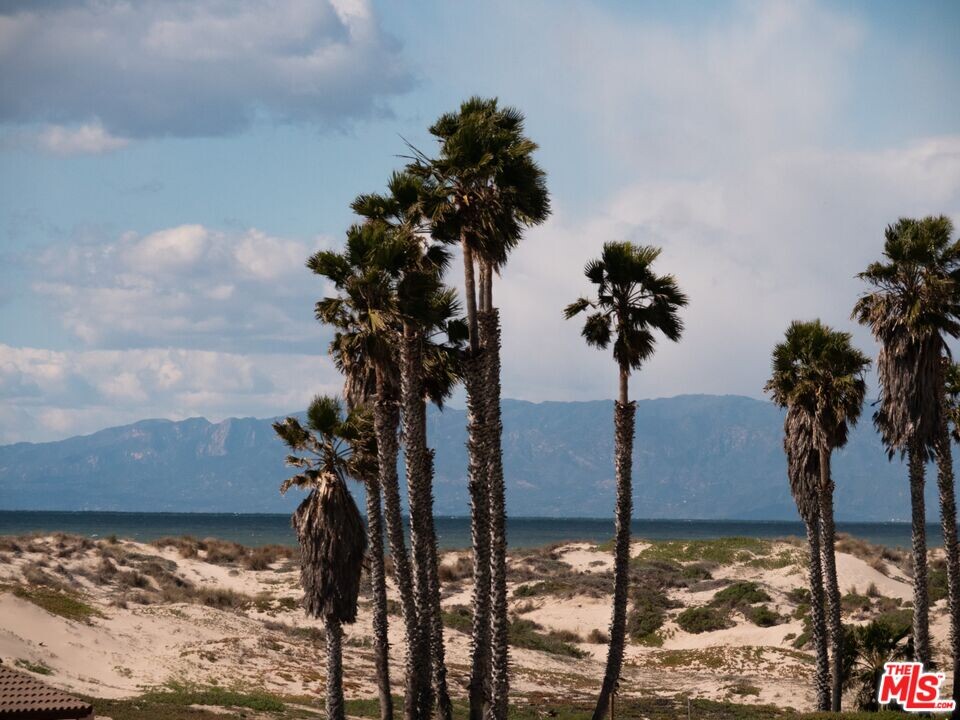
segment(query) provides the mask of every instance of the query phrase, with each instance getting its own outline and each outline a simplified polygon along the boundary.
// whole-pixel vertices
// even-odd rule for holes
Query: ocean
[[[285,514],[138,513],[104,512],[0,511],[0,535],[59,531],[93,537],[106,537],[111,535],[143,541],[169,536],[189,535],[201,538],[213,537],[253,546],[269,544],[295,544],[295,537],[290,526],[290,516]],[[739,536],[771,539],[789,536],[805,537],[803,525],[798,521],[750,521],[637,519],[632,522],[633,537],[654,540],[712,539]],[[563,518],[517,518],[508,518],[507,533],[509,546],[517,548],[534,547],[577,540],[603,542],[613,537],[613,519]],[[906,523],[838,522],[838,531],[878,544],[894,547],[910,547],[910,525]],[[455,549],[470,547],[470,520],[465,517],[436,517],[436,528],[441,549]],[[927,527],[928,546],[942,545],[940,525],[930,523]]]

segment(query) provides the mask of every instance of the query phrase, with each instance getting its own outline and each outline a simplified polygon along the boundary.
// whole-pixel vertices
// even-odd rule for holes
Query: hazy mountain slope
[[[287,471],[281,464],[284,453],[267,420],[231,419],[215,424],[199,418],[179,422],[149,420],[63,441],[39,444],[23,443],[0,447],[0,508],[270,512],[291,509],[297,498],[280,498],[276,487]],[[636,517],[790,519],[796,515],[785,481],[785,463],[781,447],[781,413],[770,403],[743,397],[701,395],[642,401],[638,405],[635,463]],[[506,399],[503,404],[505,470],[508,477],[508,506],[512,515],[605,516],[612,512],[614,492],[612,457],[612,405],[611,401],[531,403]],[[882,520],[909,518],[905,471],[899,462],[889,463],[869,420],[855,430],[849,447],[836,456],[837,515],[847,519]],[[450,408],[429,414],[430,441],[437,449],[436,509],[439,514],[467,514],[465,411]],[[932,505],[934,480],[931,474],[928,490]]]

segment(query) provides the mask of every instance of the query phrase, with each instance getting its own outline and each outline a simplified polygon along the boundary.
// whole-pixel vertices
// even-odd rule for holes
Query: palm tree
[[[463,367],[468,409],[468,466],[474,559],[473,656],[470,685],[470,720],[479,720],[488,701],[497,719],[506,719],[509,689],[506,566],[506,516],[501,444],[500,387],[500,320],[493,302],[493,273],[501,271],[510,250],[518,244],[526,227],[542,223],[550,213],[549,200],[544,173],[532,158],[537,146],[524,135],[524,115],[512,107],[500,107],[497,100],[474,97],[463,103],[458,111],[441,116],[429,130],[440,143],[439,156],[433,160],[416,151],[411,171],[423,177],[429,192],[424,205],[435,239],[459,243],[463,254],[469,352]]]
[[[952,224],[944,216],[901,220],[885,229],[884,259],[873,263],[859,276],[873,287],[856,302],[852,316],[868,327],[881,346],[877,367],[881,388],[879,404],[874,420],[891,457],[898,453],[908,455],[912,514],[912,554],[914,570],[913,644],[917,660],[930,665],[929,612],[924,496],[925,462],[937,458],[945,547],[948,554],[948,583],[950,588],[951,632],[955,668],[960,658],[960,580],[958,568],[952,470],[947,458],[950,444],[946,441],[947,423],[943,410],[944,394],[943,360],[949,355],[945,337],[960,337],[960,307],[956,282],[960,271],[960,241],[951,241]]]
[[[360,456],[355,464],[358,479],[364,483],[366,498],[367,536],[369,548],[372,607],[372,625],[374,640],[374,654],[381,720],[393,720],[393,700],[390,682],[389,647],[389,629],[384,550],[382,504],[377,447],[371,408],[376,395],[376,374],[372,366],[363,355],[362,343],[357,342],[357,335],[337,331],[330,345],[330,353],[338,369],[345,377],[343,394],[349,410],[357,413],[362,420],[360,437],[354,445],[354,454]]]
[[[841,660],[843,655],[843,633],[839,589],[835,559],[835,528],[833,512],[833,482],[830,471],[830,459],[833,450],[846,444],[851,426],[855,425],[860,415],[866,390],[864,375],[871,361],[858,350],[852,347],[850,334],[833,330],[816,320],[811,322],[793,322],[786,331],[785,340],[774,348],[772,376],[766,387],[777,404],[806,416],[806,423],[794,422],[798,430],[805,431],[809,440],[797,437],[793,442],[807,442],[816,450],[819,479],[816,496],[818,501],[821,540],[820,545],[827,599],[829,628],[833,659],[832,674],[832,711],[839,712],[842,700]]]
[[[788,462],[788,477],[790,488],[806,530],[809,556],[809,576],[811,636],[815,657],[814,686],[818,711],[828,711],[831,707],[830,671],[825,614],[824,581],[821,548],[819,485],[820,476],[819,453],[813,442],[813,435],[810,416],[795,405],[787,409],[784,425],[784,446]]]
[[[370,254],[385,241],[386,229],[370,224],[352,226],[347,233],[347,242],[344,252],[320,251],[309,258],[307,265],[312,271],[332,281],[339,294],[319,300],[316,305],[317,318],[350,338],[349,355],[372,369],[376,394],[374,405],[374,424],[378,453],[379,483],[383,493],[385,517],[395,580],[399,594],[406,639],[405,667],[404,717],[408,720],[420,720],[430,713],[430,664],[422,649],[421,629],[415,601],[412,575],[403,527],[397,468],[399,450],[398,433],[400,424],[399,391],[399,367],[396,337],[396,296],[393,280],[387,272],[369,265]]]
[[[383,243],[373,249],[368,262],[383,270],[395,281],[397,322],[399,326],[401,395],[406,471],[410,509],[415,598],[421,627],[427,628],[422,651],[431,664],[434,690],[441,720],[451,720],[452,707],[447,686],[436,535],[433,516],[433,452],[428,447],[426,433],[426,401],[431,394],[427,386],[425,355],[431,353],[434,360],[446,359],[446,368],[434,361],[429,370],[440,372],[440,385],[445,378],[454,381],[439,391],[438,404],[448,397],[456,381],[455,352],[466,330],[463,324],[454,319],[459,312],[455,291],[442,286],[442,276],[450,260],[444,246],[433,244],[425,233],[420,207],[423,196],[422,179],[408,172],[393,174],[388,183],[388,193],[360,195],[353,204],[353,209],[369,222],[387,230]],[[442,348],[433,341],[438,334],[446,334],[449,344]],[[439,388],[435,378],[430,389],[436,392]]]
[[[327,647],[327,715],[332,720],[345,720],[342,674],[342,624],[355,622],[366,539],[362,519],[344,480],[351,463],[351,443],[358,437],[353,417],[342,418],[338,401],[328,397],[315,397],[308,408],[306,429],[296,418],[289,417],[273,424],[274,430],[293,453],[286,458],[287,465],[298,468],[298,473],[286,480],[280,487],[283,494],[292,486],[308,489],[309,493],[293,514],[292,521],[300,545],[301,583],[304,589],[304,606],[308,615],[324,619]]]
[[[632,454],[634,434],[635,403],[629,400],[629,378],[632,371],[637,370],[654,354],[657,330],[674,343],[679,340],[683,327],[678,311],[689,302],[671,275],[657,275],[651,267],[662,251],[655,247],[634,245],[628,242],[609,242],[604,244],[601,257],[586,264],[585,275],[596,287],[596,299],[581,298],[565,308],[565,317],[569,319],[590,309],[581,333],[589,345],[605,350],[613,340],[613,355],[619,369],[619,393],[615,408],[615,458],[617,487],[613,609],[610,630],[610,641],[606,669],[593,720],[603,719],[621,673],[626,633],[626,615],[628,595],[632,507]]]

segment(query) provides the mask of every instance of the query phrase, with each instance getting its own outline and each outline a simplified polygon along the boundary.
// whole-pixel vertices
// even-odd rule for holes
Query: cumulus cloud
[[[410,88],[412,79],[401,57],[399,44],[383,32],[371,7],[365,0],[292,0],[281,4],[263,1],[180,0],[131,3],[116,0],[85,0],[75,3],[13,3],[0,8],[0,123],[47,123],[68,127],[48,130],[45,143],[55,150],[86,148],[110,149],[124,138],[221,135],[241,131],[259,118],[281,121],[306,121],[337,128],[352,119],[388,114],[387,98]]]
[[[274,237],[255,229],[234,233],[214,230],[201,225],[183,225],[144,235],[129,232],[113,240],[90,239],[49,247],[33,262],[33,291],[45,298],[66,329],[87,345],[100,348],[168,346],[228,351],[276,352],[311,351],[322,347],[320,330],[312,316],[312,303],[327,287],[304,269],[304,261],[318,244]]]
[[[960,226],[960,136],[937,138],[883,151],[783,151],[754,166],[703,180],[647,181],[629,185],[616,195],[597,216],[583,222],[567,220],[562,211],[545,226],[531,233],[514,255],[496,292],[504,311],[505,394],[530,399],[611,397],[617,381],[610,355],[584,346],[577,321],[563,321],[560,309],[590,287],[582,275],[583,264],[609,240],[626,240],[663,247],[658,270],[675,274],[691,301],[683,313],[687,328],[679,345],[662,341],[656,356],[632,381],[636,397],[650,397],[695,392],[760,395],[769,371],[769,353],[791,320],[817,318],[853,332],[859,345],[871,353],[875,350],[869,334],[848,319],[852,305],[864,286],[853,276],[881,254],[884,227],[898,217],[946,213]]]
[[[147,417],[182,418],[200,416],[218,420],[228,416],[271,416],[300,409],[312,393],[337,393],[341,383],[336,371],[324,355],[285,354],[239,354],[177,349],[62,352],[0,345],[0,443],[56,439]]]

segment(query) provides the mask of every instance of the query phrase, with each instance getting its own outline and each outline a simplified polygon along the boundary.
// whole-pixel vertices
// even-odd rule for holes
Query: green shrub
[[[746,613],[747,618],[756,625],[760,627],[770,627],[779,624],[783,618],[779,614],[769,609],[768,606],[760,605],[752,608]]]
[[[728,627],[728,622],[725,614],[712,607],[691,607],[680,613],[677,618],[678,625],[686,632],[697,634],[719,630]]]
[[[627,617],[627,631],[631,638],[639,642],[647,642],[662,626],[666,618],[666,610],[674,605],[662,590],[649,586],[640,586],[634,591],[633,606]]]
[[[947,597],[948,593],[947,574],[945,561],[940,560],[929,563],[927,581],[929,601],[932,604]]]
[[[754,582],[746,581],[736,582],[717,592],[709,603],[715,607],[726,607],[731,608],[763,602],[769,602],[772,598]]]
[[[571,639],[579,642],[579,638],[571,633],[554,631],[542,632],[542,626],[528,619],[515,617],[511,619],[509,627],[509,641],[512,646],[534,650],[564,656],[578,658],[586,657],[586,653],[571,643]]]
[[[472,629],[472,609],[464,605],[455,605],[442,611],[442,621],[444,626],[466,634],[470,634]]]

